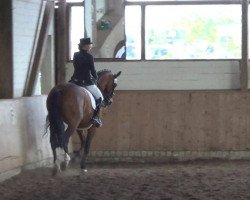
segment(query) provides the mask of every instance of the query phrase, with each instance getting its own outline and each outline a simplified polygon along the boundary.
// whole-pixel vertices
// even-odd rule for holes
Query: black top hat
[[[80,41],[79,45],[81,46],[85,45],[94,44],[92,43],[90,38],[81,38]]]

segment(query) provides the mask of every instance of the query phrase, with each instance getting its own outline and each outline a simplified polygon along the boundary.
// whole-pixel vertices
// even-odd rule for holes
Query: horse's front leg
[[[87,133],[86,142],[84,148],[84,153],[82,155],[80,166],[83,171],[86,172],[87,172],[86,165],[86,159],[89,152],[90,146],[95,133],[96,129],[95,127],[90,127],[92,128],[88,129]]]
[[[81,154],[83,149],[85,145],[86,139],[84,135],[83,134],[84,131],[79,129],[78,128],[77,133],[81,143],[79,150],[75,150],[74,149],[73,154],[71,158],[71,162],[73,163],[77,160],[76,159],[81,157]]]
[[[85,145],[86,139],[84,135],[83,134],[83,130],[78,129],[77,132],[78,135],[81,143],[79,150],[75,150],[74,152],[74,156],[76,157],[80,157],[80,154]]]

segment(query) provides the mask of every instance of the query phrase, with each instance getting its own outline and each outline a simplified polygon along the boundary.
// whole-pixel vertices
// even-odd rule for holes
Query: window
[[[141,59],[134,53],[135,46],[141,48],[141,58],[148,60],[181,59],[239,59],[241,56],[241,4],[222,4],[217,2],[215,5],[207,4],[201,3],[202,1],[175,1],[153,1],[155,0],[138,1],[128,0],[126,6],[126,19],[125,23],[126,37],[126,47],[131,46],[131,42],[139,41],[141,45],[134,45],[132,51],[128,47],[126,50],[127,59]],[[142,17],[141,25],[135,24]],[[142,27],[141,31],[136,27]],[[131,7],[136,7],[136,9]]]
[[[237,59],[241,57],[241,5],[159,5],[153,6],[146,6],[145,15],[145,55],[146,59],[228,59],[226,58]]]
[[[117,30],[113,35],[119,36],[119,40],[115,41],[107,46],[104,42],[101,43],[105,48],[103,55],[107,54],[107,47],[115,46],[119,41],[123,41],[123,45],[116,54],[117,57],[128,60],[155,60],[178,59],[241,59],[241,39],[242,35],[241,8],[241,1],[233,0],[229,1],[217,0],[206,1],[198,0],[125,0],[125,23],[120,23],[124,28],[114,29],[115,23],[111,23],[111,30],[98,30],[94,25],[93,30],[97,29],[97,34],[93,34],[93,38],[96,42],[109,33],[112,36],[112,30]],[[67,0],[69,7],[69,54],[71,60],[74,52],[78,50],[79,38],[84,37],[84,5],[82,0]],[[111,57],[99,57],[102,58],[116,58],[111,51]],[[125,41],[122,34],[125,27]],[[108,36],[105,41],[109,41]]]
[[[127,0],[127,2],[146,2],[149,1],[147,2],[161,1],[167,1],[165,0]],[[177,0],[173,0],[171,1],[175,1]]]
[[[79,39],[84,37],[84,11],[83,6],[71,6],[70,25],[71,25],[70,32],[70,39],[69,43],[70,53],[70,57],[72,60],[74,52],[78,51],[78,49]]]
[[[66,0],[67,3],[75,3],[79,2],[80,3],[84,1],[82,0]]]
[[[84,37],[84,8],[83,3],[78,3],[80,2],[84,2],[81,0],[67,0],[69,7],[69,35],[68,39],[69,45],[68,43],[69,49],[69,59],[72,60],[74,52],[78,51],[78,49],[79,39]]]
[[[125,13],[125,24],[126,44],[126,59],[129,60],[137,60],[141,59],[141,7],[139,6],[126,6]]]

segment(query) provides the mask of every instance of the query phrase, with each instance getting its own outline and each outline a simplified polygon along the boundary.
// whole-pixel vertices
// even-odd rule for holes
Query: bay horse
[[[77,131],[81,141],[81,146],[80,150],[85,150],[82,154],[80,165],[81,169],[87,172],[85,164],[87,156],[89,152],[91,142],[95,132],[96,127],[91,124],[91,120],[93,116],[94,109],[91,103],[91,99],[88,91],[84,88],[77,85],[73,83],[68,82],[68,83],[59,84],[52,88],[48,95],[46,103],[48,114],[46,121],[47,126],[50,130],[50,141],[53,154],[54,162],[53,175],[55,175],[60,168],[60,165],[57,161],[56,149],[59,148],[63,149],[65,153],[64,161],[61,165],[65,170],[70,160],[68,149],[69,140],[72,134]],[[117,77],[121,74],[121,70],[117,74],[113,74],[110,70],[105,69],[98,72],[97,73],[98,76],[97,85],[102,93],[104,98],[102,107],[110,106],[113,101],[112,97],[113,97],[115,88],[117,85]],[[87,129],[87,134],[86,139],[83,139],[82,130]],[[67,127],[65,131],[65,129],[65,123]]]

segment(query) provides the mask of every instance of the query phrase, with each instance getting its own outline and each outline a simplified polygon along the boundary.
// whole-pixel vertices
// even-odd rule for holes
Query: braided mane
[[[103,74],[111,72],[112,71],[107,69],[103,69],[97,72],[98,79],[99,78],[101,78],[99,77],[103,75]]]

